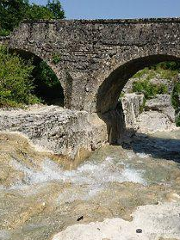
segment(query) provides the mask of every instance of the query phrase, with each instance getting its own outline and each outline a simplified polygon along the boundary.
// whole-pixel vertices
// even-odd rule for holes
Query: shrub
[[[0,27],[0,36],[7,36],[11,33],[10,32],[9,30],[1,29]]]
[[[145,75],[149,73],[149,68],[147,67],[139,71],[135,74],[134,74],[133,78],[139,78],[139,79],[143,77]]]
[[[176,81],[175,81],[173,90],[171,96],[171,101],[174,108],[176,111],[180,106],[179,98],[180,92],[180,82]]]
[[[157,95],[155,94],[164,94],[168,92],[167,86],[163,84],[158,84],[158,85],[150,83],[148,80],[143,80],[135,82],[133,84],[133,92],[140,92],[144,94],[146,100],[147,99],[151,98],[155,96]]]
[[[37,4],[32,3],[31,4],[29,0],[0,0],[0,26],[3,30],[4,31],[0,31],[0,35],[2,32],[2,35],[10,33],[14,28],[18,26],[20,22],[24,19],[35,20],[43,19],[47,20],[52,19],[62,19],[66,16],[64,16],[64,11],[59,0],[49,0],[47,4],[45,6]]]
[[[180,127],[180,115],[178,115],[175,120],[176,122],[176,126],[179,127]]]
[[[55,64],[58,64],[60,62],[61,58],[59,54],[58,53],[54,53],[56,54],[53,54],[52,58],[52,62]]]
[[[26,62],[16,54],[10,54],[7,49],[8,48],[2,47],[0,47],[0,67],[1,65],[0,72],[0,106],[10,106],[14,107],[19,106],[23,104],[33,104],[39,102],[38,98],[33,94],[34,87],[33,83],[32,72],[34,68],[34,67],[31,62],[31,61]]]
[[[56,75],[50,67],[43,61],[40,62],[40,63],[36,65],[36,67],[33,72],[34,78],[35,76],[35,82],[34,80],[35,86],[36,86],[35,91],[38,97],[40,97],[44,102],[49,103],[54,99],[56,99],[60,98],[63,102],[64,97],[63,90],[61,86],[60,82]]]
[[[149,80],[153,78],[158,76],[160,78],[169,79],[169,80],[175,77],[180,71],[180,62],[173,62],[170,61],[166,62],[162,62],[155,65],[153,65],[149,67],[147,67],[137,72],[133,77],[134,78],[138,78],[140,79],[145,78]]]
[[[146,98],[144,96],[142,105],[140,105],[140,110],[139,108],[141,114],[144,110],[146,102]]]

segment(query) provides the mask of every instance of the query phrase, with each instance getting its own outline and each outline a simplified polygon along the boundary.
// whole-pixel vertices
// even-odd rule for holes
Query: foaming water
[[[118,161],[112,157],[109,156],[104,158],[104,160],[100,162],[96,161],[96,159],[88,161],[81,165],[75,170],[67,171],[69,170],[64,170],[56,163],[49,159],[45,159],[40,165],[35,168],[31,167],[28,167],[24,164],[14,159],[11,161],[11,165],[14,169],[23,173],[24,178],[16,182],[8,189],[13,190],[20,190],[22,194],[28,195],[35,194],[39,191],[41,187],[45,187],[47,183],[54,182],[58,182],[62,184],[70,184],[75,187],[64,189],[60,194],[57,200],[58,204],[68,199],[68,202],[72,202],[76,200],[87,200],[97,195],[102,191],[107,188],[109,188],[109,184],[114,183],[132,182],[147,185],[146,181],[143,177],[143,170],[135,169],[131,167],[127,161],[123,161],[122,159]],[[131,157],[127,157],[127,159],[131,159]]]
[[[142,159],[150,157],[150,155],[148,154],[142,153],[138,153],[136,154],[139,158],[143,158]]]
[[[23,182],[27,184],[33,184],[42,183],[54,180],[60,180],[62,175],[62,171],[58,166],[58,165],[51,160],[47,159],[44,160],[42,164],[39,165],[41,166],[37,166],[37,169],[31,168],[33,167],[28,167],[14,159],[11,162],[11,166],[15,168],[17,170],[23,172],[24,176]]]
[[[123,182],[128,181],[137,183],[146,184],[145,180],[142,177],[142,172],[134,169],[130,169],[128,164],[121,162],[121,166],[115,163],[114,159],[110,157],[106,157],[104,161],[100,163],[95,163],[87,162],[77,168],[76,170],[66,171],[59,167],[56,163],[51,160],[47,159],[43,161],[43,162],[38,169],[34,169],[26,166],[16,160],[12,160],[11,165],[17,170],[23,172],[24,176],[23,181],[24,183],[29,185],[33,184],[37,184],[51,181],[70,182],[76,184],[83,184],[92,185],[90,184],[100,185],[104,183],[115,182]]]
[[[132,182],[137,183],[139,183],[145,185],[148,183],[142,178],[142,174],[143,172],[139,170],[139,171],[132,169],[125,169],[123,172],[124,181]]]
[[[26,155],[24,159],[19,158],[15,155],[13,159],[9,158],[7,164],[7,170],[10,174],[4,174],[3,186],[0,186],[0,202],[1,216],[0,227],[5,230],[0,231],[0,239],[5,240],[33,239],[46,240],[52,239],[52,235],[57,232],[57,229],[62,229],[77,222],[78,217],[83,216],[82,220],[87,222],[100,221],[105,218],[120,217],[131,221],[132,212],[139,206],[150,204],[156,204],[163,201],[179,201],[180,191],[180,171],[178,162],[169,160],[176,159],[171,157],[176,155],[178,158],[179,141],[172,140],[177,146],[176,150],[171,142],[169,152],[162,150],[163,143],[168,144],[169,141],[153,137],[148,138],[146,138],[141,141],[137,137],[131,149],[124,149],[119,146],[106,146],[94,152],[89,158],[76,169],[71,171],[65,170],[59,164],[48,158],[42,159]],[[159,144],[161,148],[157,148]],[[160,140],[162,143],[158,144]]]
[[[151,164],[153,160],[151,155],[143,152],[138,152],[136,153],[131,150],[124,150],[119,147],[111,147],[109,146],[92,155],[89,160],[80,165],[76,170],[65,170],[52,160],[46,159],[37,165],[29,166],[25,165],[25,164],[14,159],[11,161],[11,165],[14,169],[23,173],[23,178],[13,184],[10,189],[19,190],[24,194],[36,194],[41,187],[45,187],[48,183],[55,182],[61,184],[63,189],[58,198],[56,202],[60,203],[68,199],[68,202],[72,202],[76,200],[87,200],[110,188],[110,184],[127,182],[140,184],[144,186],[150,185],[152,183],[164,183],[168,173],[168,163],[165,169],[158,169],[151,170]],[[71,187],[63,187],[66,184],[70,184]]]

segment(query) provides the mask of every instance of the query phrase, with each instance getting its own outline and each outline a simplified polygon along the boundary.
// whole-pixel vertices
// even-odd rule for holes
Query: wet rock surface
[[[150,239],[156,239],[152,232],[160,229],[163,231],[158,231],[159,237],[166,237],[163,233],[165,226],[169,226],[172,235],[166,235],[170,238],[177,238],[177,231],[171,227],[174,222],[172,222],[171,214],[178,210],[180,205],[180,170],[179,166],[180,158],[180,131],[166,133],[158,133],[146,136],[142,135],[135,136],[133,141],[127,150],[119,146],[105,146],[96,152],[86,161],[73,170],[69,170],[63,167],[63,162],[53,158],[46,153],[38,152],[28,144],[26,140],[19,135],[13,137],[7,134],[1,136],[1,151],[0,160],[2,175],[0,190],[0,239],[17,240],[21,239],[24,240],[51,240],[59,232],[66,230],[67,227],[77,224],[86,224],[97,221],[101,222],[105,220],[107,228],[111,229],[112,224],[114,220],[106,220],[104,219],[121,218],[115,226],[122,226],[125,232],[124,224],[128,226],[132,226],[133,231],[143,228],[142,234],[145,234],[144,226],[138,224],[137,226],[133,224],[145,218],[145,213],[152,209],[152,214],[156,214],[155,218],[148,218],[152,225]],[[153,219],[159,223],[158,228],[154,229]],[[145,206],[138,210],[138,213],[135,212],[138,206]],[[110,238],[111,235],[100,235],[106,238]],[[6,177],[10,172],[11,180]],[[146,204],[155,205],[151,207],[146,206]],[[163,209],[169,209],[167,214]],[[166,221],[166,215],[171,220]],[[105,225],[100,223],[97,227]],[[164,217],[161,218],[161,210]]]

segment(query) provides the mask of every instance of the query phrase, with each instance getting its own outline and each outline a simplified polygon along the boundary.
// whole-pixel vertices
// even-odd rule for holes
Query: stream
[[[85,224],[98,221],[104,221],[104,219],[121,218],[127,221],[132,221],[133,217],[132,214],[139,206],[152,205],[175,202],[180,206],[180,129],[169,132],[162,132],[150,134],[141,134],[134,136],[133,141],[125,146],[111,146],[107,145],[96,151],[85,161],[76,168],[69,169],[63,166],[63,163],[47,154],[36,151],[23,136],[16,134],[11,135],[7,133],[0,134],[0,240],[52,240],[54,235],[75,224]]]

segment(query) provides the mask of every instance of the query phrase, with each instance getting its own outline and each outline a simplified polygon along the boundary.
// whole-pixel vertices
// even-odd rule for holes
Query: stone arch
[[[180,61],[180,57],[169,55],[164,55],[159,54],[155,55],[151,55],[149,56],[136,58],[125,63],[121,65],[111,72],[107,78],[103,82],[100,86],[98,90],[97,97],[97,102],[96,107],[99,117],[105,121],[107,125],[109,137],[109,142],[114,143],[121,142],[123,133],[125,129],[125,125],[124,120],[123,111],[118,101],[120,94],[123,88],[127,82],[135,73],[144,68],[161,62],[168,61]]]
[[[115,109],[118,101],[119,96],[123,88],[127,82],[135,73],[144,68],[164,61],[180,61],[180,58],[176,57],[177,56],[165,55],[149,55],[151,56],[137,58],[129,61],[122,65],[121,65],[112,72],[110,74],[103,82],[100,86],[98,90],[97,99],[97,112],[104,113],[109,111]]]
[[[16,48],[14,48],[8,47],[9,51],[9,52],[18,54],[21,57],[26,60],[32,59],[33,60],[33,64],[35,67],[38,66],[41,62],[45,62],[47,65],[52,71],[59,81],[59,79],[57,75],[54,67],[50,62],[46,61],[46,58],[45,60],[40,56],[29,51]],[[60,81],[59,82],[57,91],[58,90],[59,90],[59,95],[58,93],[58,92],[55,94],[58,96],[62,99],[62,104],[61,104],[64,108],[64,98],[65,100],[64,93],[64,89]],[[36,81],[35,84],[37,85]],[[52,94],[54,94],[53,91]],[[34,71],[33,74],[35,73]],[[36,68],[35,69],[36,71]]]

